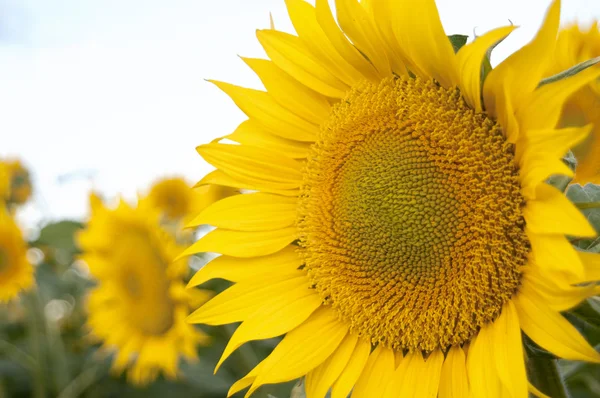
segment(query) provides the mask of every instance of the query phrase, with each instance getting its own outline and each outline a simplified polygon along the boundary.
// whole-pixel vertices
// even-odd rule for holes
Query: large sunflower
[[[214,325],[242,322],[226,347],[219,365],[242,343],[286,334],[272,353],[232,387],[230,394],[250,386],[248,395],[264,384],[284,382],[306,375],[307,397],[322,398],[330,388],[332,398],[352,397],[527,397],[528,387],[521,331],[546,350],[566,359],[600,362],[600,356],[560,313],[599,290],[586,282],[600,280],[599,255],[576,252],[565,236],[595,236],[593,228],[561,192],[544,182],[551,174],[573,174],[560,158],[590,132],[590,127],[555,129],[564,99],[599,75],[592,69],[538,88],[551,60],[559,25],[560,1],[554,1],[536,38],[488,73],[482,85],[482,64],[487,52],[513,30],[512,26],[493,30],[455,52],[442,27],[434,1],[337,0],[337,22],[326,0],[317,0],[315,7],[301,0],[286,1],[297,36],[271,29],[256,32],[270,60],[244,59],[265,84],[266,92],[215,82],[250,117],[228,138],[240,145],[212,143],[198,147],[199,153],[217,168],[200,182],[255,191],[220,201],[205,209],[197,220],[217,227],[186,251],[222,253],[194,276],[190,284],[194,286],[216,277],[236,282],[191,315],[189,321]]]
[[[78,237],[79,244],[84,252],[83,256],[98,284],[92,291],[88,299],[89,318],[88,325],[93,335],[102,342],[105,349],[115,353],[113,369],[118,374],[127,368],[130,380],[138,384],[145,384],[155,379],[161,370],[169,378],[176,377],[180,357],[190,360],[196,359],[196,345],[206,340],[206,336],[185,321],[192,305],[200,305],[208,298],[206,293],[200,290],[186,291],[183,279],[187,273],[187,258],[171,262],[183,249],[176,245],[173,238],[159,227],[159,214],[155,208],[146,203],[140,203],[136,209],[122,202],[116,209],[107,209],[97,197],[91,196],[92,214],[87,227]]]
[[[600,183],[600,79],[596,79],[576,92],[565,105],[560,124],[564,126],[580,125],[592,123],[594,128],[587,138],[573,149],[578,161],[574,182],[584,184],[588,182]],[[559,32],[554,59],[547,72],[549,76],[595,57],[600,57],[600,30],[596,22],[587,29],[583,29],[577,25],[569,26]],[[594,66],[600,69],[599,65]]]
[[[14,298],[22,291],[30,288],[34,282],[34,269],[27,259],[27,245],[24,241],[21,232],[0,201],[0,302],[5,302]]]

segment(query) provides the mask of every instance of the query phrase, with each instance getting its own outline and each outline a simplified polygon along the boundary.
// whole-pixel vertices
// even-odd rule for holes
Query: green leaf
[[[464,35],[457,34],[453,35],[449,35],[448,37],[452,45],[455,52],[456,53],[465,45],[468,39],[468,35]]]
[[[596,57],[578,64],[564,71],[557,74],[541,80],[538,86],[538,88],[544,85],[556,82],[575,75],[586,69],[599,63],[600,63],[600,57]]]
[[[600,207],[596,207],[593,203],[600,202],[600,186],[593,184],[587,184],[583,186],[576,184],[569,187],[566,194],[569,199],[580,208],[592,226],[600,233]],[[589,251],[596,252],[600,252],[600,237],[593,239],[579,239],[573,242],[578,248]]]

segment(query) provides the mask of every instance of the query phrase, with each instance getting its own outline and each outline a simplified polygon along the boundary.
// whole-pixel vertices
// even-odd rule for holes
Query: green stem
[[[558,368],[557,360],[551,358],[540,356],[529,356],[527,363],[529,378],[532,384],[545,394],[553,398],[571,398],[566,386]]]
[[[33,291],[23,296],[23,299],[27,309],[28,317],[28,323],[27,321],[29,343],[32,357],[37,366],[31,369],[33,378],[33,398],[46,398],[45,383],[45,378],[43,368],[45,362],[43,356],[42,346],[40,340],[44,337],[44,332],[41,327],[39,301],[37,292]]]
[[[600,208],[600,202],[585,202],[581,203],[575,203],[576,206],[581,210],[591,209],[596,208]]]
[[[72,398],[79,397],[86,389],[92,385],[103,375],[98,365],[95,365],[83,371],[68,384],[64,389],[58,396],[58,398]]]

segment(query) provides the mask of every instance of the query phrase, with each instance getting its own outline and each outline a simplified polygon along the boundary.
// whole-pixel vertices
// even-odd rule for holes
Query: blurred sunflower
[[[1,161],[2,165],[0,168],[4,169],[4,173],[8,173],[10,184],[8,199],[8,202],[18,205],[22,205],[31,197],[32,189],[31,181],[29,172],[20,161],[16,160],[10,161]],[[3,172],[0,169],[0,174]],[[0,181],[1,186],[2,181]]]
[[[82,258],[88,265],[98,284],[92,291],[88,299],[88,325],[93,335],[102,341],[104,349],[116,353],[112,369],[118,374],[127,368],[129,380],[137,384],[145,384],[155,379],[161,370],[167,378],[176,378],[179,358],[195,361],[197,344],[206,342],[206,336],[185,321],[190,311],[190,306],[203,303],[209,296],[207,292],[199,290],[186,291],[183,280],[188,271],[186,258],[173,260],[181,251],[171,236],[159,228],[159,215],[152,206],[142,202],[134,209],[122,201],[116,209],[107,209],[98,197],[91,195],[92,214],[86,229],[78,235],[78,242],[84,253]]]
[[[10,195],[10,175],[8,166],[4,162],[0,161],[0,202],[5,202],[9,199]]]
[[[592,123],[594,128],[589,136],[572,150],[578,161],[574,182],[584,184],[589,182],[599,184],[600,180],[600,80],[596,79],[578,90],[566,103],[563,112],[561,123],[564,127],[583,125]],[[586,31],[576,24],[559,31],[554,60],[547,72],[549,77],[578,64],[596,57],[600,57],[600,30],[596,21]],[[599,64],[593,67],[600,69]]]
[[[190,286],[221,277],[236,283],[189,316],[191,322],[215,325],[242,322],[230,340],[218,366],[244,342],[286,334],[271,354],[229,390],[231,394],[250,386],[248,395],[264,384],[284,382],[306,375],[307,398],[323,398],[331,388],[331,398],[354,397],[528,397],[528,386],[521,331],[550,352],[567,359],[600,362],[600,356],[560,313],[599,291],[587,282],[600,279],[600,256],[575,251],[565,236],[596,236],[586,219],[562,193],[544,182],[551,174],[573,175],[560,159],[570,148],[585,139],[591,127],[555,129],[565,99],[598,76],[598,71],[589,69],[571,77],[539,86],[551,61],[559,25],[560,1],[554,1],[537,36],[481,79],[485,54],[514,29],[511,25],[491,31],[455,52],[443,29],[434,1],[352,0],[336,0],[337,22],[326,0],[317,0],[315,7],[301,0],[285,1],[297,36],[271,29],[256,32],[270,60],[244,59],[262,80],[267,92],[215,82],[249,117],[229,138],[239,146],[214,142],[197,148],[206,161],[218,168],[199,182],[257,191],[218,201],[200,213],[196,221],[217,227],[185,251],[222,253],[193,277]]]
[[[190,221],[190,217],[197,215],[203,209],[216,201],[232,195],[237,191],[233,188],[214,186],[209,187],[205,186],[198,188],[190,187],[186,181],[182,178],[165,178],[155,182],[152,186],[147,200],[154,206],[161,210],[168,219],[184,219],[184,222]]]
[[[14,298],[22,291],[30,288],[34,282],[34,269],[27,259],[26,255],[27,251],[27,246],[17,225],[4,208],[0,205],[0,302],[6,302]]]

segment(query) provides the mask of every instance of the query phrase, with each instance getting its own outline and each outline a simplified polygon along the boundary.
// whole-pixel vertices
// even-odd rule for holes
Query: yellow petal
[[[216,202],[206,208],[188,224],[188,226],[209,225],[221,228],[240,231],[260,231],[280,229],[294,225],[296,220],[297,199],[293,197],[287,197],[263,193],[252,193],[229,197]]]
[[[477,112],[482,112],[481,93],[481,83],[482,63],[489,49],[494,47],[513,31],[517,27],[513,26],[508,26],[495,29],[483,35],[478,37],[472,42],[462,47],[457,54],[457,60],[460,77],[460,86],[461,92],[467,103]]]
[[[381,80],[383,76],[378,73],[375,68],[358,50],[348,39],[344,33],[340,29],[332,14],[328,0],[316,0],[315,9],[316,7],[316,17],[319,24],[338,53],[350,64],[361,73],[364,79],[373,81],[377,81]]]
[[[471,342],[467,357],[467,370],[472,396],[477,397],[502,398],[502,387],[498,373],[497,374],[491,331],[489,326],[483,326],[475,338]]]
[[[316,125],[320,125],[329,115],[331,106],[328,102],[326,97],[303,85],[295,79],[278,67],[271,61],[259,59],[246,58],[242,58],[259,77],[268,92],[275,100],[279,105],[296,114],[302,118]]]
[[[315,7],[303,0],[286,0],[287,9],[292,23],[299,37],[316,57],[320,60],[322,66],[349,86],[353,86],[359,81],[364,80],[364,76],[343,58],[337,51],[321,27],[317,20]]]
[[[318,125],[310,122],[302,118],[291,111],[283,107],[275,101],[269,93],[262,91],[241,87],[227,83],[215,81],[210,81],[213,83],[228,95],[241,110],[249,117],[255,120],[269,132],[287,139],[302,141],[315,141],[319,129]]]
[[[433,398],[437,397],[440,381],[441,372],[444,359],[443,353],[439,350],[434,350],[425,361],[420,351],[411,353],[404,359],[409,361],[405,368],[400,390],[399,396],[404,397],[422,397]]]
[[[528,388],[530,393],[536,397],[539,398],[552,398],[539,391],[533,384],[529,383],[528,384]]]
[[[540,234],[560,234],[581,237],[596,237],[596,232],[582,213],[557,189],[547,184],[540,184],[536,190],[536,199],[528,201],[526,206],[523,211],[527,226],[533,233]]]
[[[490,326],[493,354],[496,364],[496,368],[501,381],[504,385],[505,389],[508,390],[513,398],[528,398],[527,378],[519,318],[512,302],[508,301],[504,306],[500,315]]]
[[[310,316],[308,320],[287,334],[264,361],[263,367],[250,389],[247,396],[263,384],[278,383],[295,379],[306,374],[324,362],[338,347],[348,332],[348,326],[339,320],[333,310],[328,307],[321,307]]]
[[[449,88],[458,86],[459,80],[457,60],[452,46],[442,26],[436,4],[434,0],[422,0],[416,7],[412,0],[401,0],[392,2],[391,17],[394,23],[394,30],[401,47],[411,60],[410,70],[418,76],[424,79],[434,78],[444,87]]]
[[[511,112],[506,106],[502,111],[501,102],[508,101],[513,109],[518,112],[526,100],[537,87],[548,68],[555,46],[560,14],[560,0],[556,0],[552,3],[541,28],[536,36],[532,41],[510,56],[489,73],[484,84],[483,91],[484,102],[486,109],[492,116],[496,116],[500,119],[505,119],[506,115],[502,116],[500,111]]]
[[[357,0],[336,0],[335,2],[338,22],[344,32],[356,46],[373,64],[381,76],[391,76],[391,69],[387,55],[382,49],[385,48],[382,40],[378,33],[374,22],[366,11]]]
[[[349,362],[358,342],[358,336],[354,334],[349,333],[344,339],[336,351],[321,365],[309,372],[306,378],[306,392],[307,398],[324,398],[327,392],[340,375]]]
[[[316,291],[305,286],[301,286],[286,292],[278,296],[277,299],[267,303],[247,318],[237,329],[231,337],[223,353],[216,366],[215,373],[226,358],[228,358],[230,354],[242,345],[249,341],[266,339],[276,337],[288,332],[295,328],[307,319],[315,310],[321,306],[322,300]]]
[[[459,346],[452,346],[449,351],[442,367],[439,391],[439,398],[461,398],[469,396],[469,385],[467,376],[466,361],[466,357],[463,349]]]
[[[371,348],[371,343],[367,340],[359,339],[348,363],[334,384],[331,390],[331,398],[347,398],[363,370],[370,356]]]
[[[309,289],[310,283],[305,274],[300,271],[298,276],[287,276],[283,279],[273,278],[275,277],[254,279],[247,281],[237,283],[220,293],[190,315],[187,319],[189,323],[200,323],[212,325],[219,325],[242,321],[246,319],[258,309],[278,298],[282,297],[288,292],[293,289]]]
[[[267,276],[271,274],[283,275],[288,274],[294,274],[302,264],[302,260],[296,252],[296,247],[292,246],[287,247],[273,254],[265,256],[246,258],[245,259],[228,256],[221,256],[214,259],[204,266],[192,277],[187,286],[192,287],[200,285],[211,279],[219,278],[235,282],[249,279],[263,275]]]
[[[313,55],[300,38],[294,36],[286,33],[272,30],[258,30],[257,37],[270,59],[279,67],[301,83],[323,95],[334,98],[343,98],[349,86],[344,83],[324,68],[318,58]]]
[[[523,131],[535,129],[546,129],[556,127],[567,99],[580,89],[600,76],[600,69],[594,68],[590,68],[575,75],[553,83],[547,84],[535,90],[529,100],[524,103],[517,113],[518,120]]]
[[[244,145],[269,149],[280,153],[290,158],[295,159],[306,158],[310,147],[310,142],[302,142],[286,139],[267,132],[254,120],[246,120],[239,125],[233,133],[225,137],[226,138]]]
[[[579,281],[584,276],[584,266],[577,252],[568,240],[563,235],[540,235],[533,233],[526,227],[526,232],[532,248],[533,262],[540,270],[547,270],[557,272],[566,275],[571,275]]]
[[[272,151],[260,148],[246,146],[212,143],[197,147],[198,152],[207,162],[220,169],[235,179],[252,183],[259,183],[268,184],[278,189],[293,189],[299,187],[302,180],[301,163]]]
[[[387,385],[391,380],[394,374],[395,368],[395,358],[393,350],[384,347],[380,344],[371,354],[352,392],[351,398],[367,398],[375,396],[382,396]]]
[[[577,252],[577,253],[583,264],[584,270],[584,276],[583,280],[578,281],[579,283],[584,282],[596,282],[600,281],[600,254],[595,253],[581,252]]]
[[[215,229],[207,234],[184,251],[177,259],[197,253],[213,252],[236,257],[245,258],[272,254],[282,249],[292,242],[297,239],[297,231],[295,227],[289,227],[287,228],[270,231],[249,232]]]
[[[217,185],[240,189],[245,189],[254,190],[288,196],[299,196],[299,189],[280,189],[276,186],[265,181],[257,181],[239,180],[232,177],[223,171],[221,170],[214,170],[208,174],[194,186],[194,188],[209,185]]]
[[[245,376],[241,379],[235,382],[231,387],[228,392],[227,397],[229,397],[244,389],[248,387],[253,383],[261,369],[264,362],[264,360],[256,366]]]
[[[560,357],[571,360],[580,360],[600,363],[600,354],[594,350],[571,324],[561,315],[550,308],[543,298],[525,283],[513,300],[515,304],[522,330],[539,346]]]
[[[599,293],[600,288],[594,285],[578,286],[572,286],[567,282],[569,279],[560,274],[553,274],[550,272],[543,273],[538,267],[528,267],[523,276],[523,283],[526,283],[539,294],[544,297],[549,307],[554,310],[559,312],[566,311],[577,306],[584,300]]]

